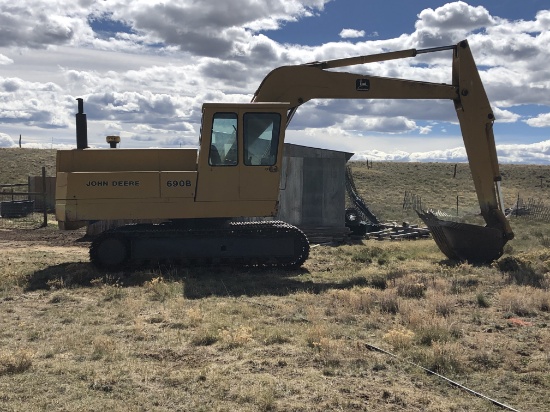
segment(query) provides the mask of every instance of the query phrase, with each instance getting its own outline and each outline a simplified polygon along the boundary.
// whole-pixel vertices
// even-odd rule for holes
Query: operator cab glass
[[[211,137],[211,143],[209,155],[209,165],[214,166],[233,166],[238,164],[238,151],[237,136],[238,118],[236,113],[215,113],[213,119]]]
[[[244,126],[244,161],[245,165],[252,166],[261,165],[272,166],[276,164],[277,160],[277,156],[281,118],[280,113],[263,113],[252,112],[244,114],[243,120]]]

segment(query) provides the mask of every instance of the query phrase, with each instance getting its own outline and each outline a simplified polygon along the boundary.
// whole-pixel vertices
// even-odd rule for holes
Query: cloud
[[[347,130],[353,130],[369,132],[375,131],[378,132],[391,134],[404,133],[417,129],[417,126],[415,122],[403,116],[389,117],[371,117],[355,116],[350,118],[342,124],[342,127]]]
[[[340,32],[339,36],[344,39],[353,38],[361,38],[365,36],[365,31],[363,30],[348,29],[344,29]]]
[[[231,2],[203,2],[171,0],[165,1],[135,0],[130,4],[123,1],[112,1],[105,7],[103,17],[107,14],[131,27],[148,43],[161,43],[168,46],[177,46],[180,50],[202,56],[219,57],[228,57],[241,55],[253,40],[254,34],[261,30],[273,30],[279,28],[282,23],[301,19],[312,15],[323,8],[329,0],[311,0],[307,1],[289,0],[277,0],[261,2],[250,0],[235,0]]]
[[[356,161],[364,161],[368,160],[385,161],[410,162],[467,162],[467,156],[464,148],[454,148],[454,149],[427,151],[429,152],[413,152],[397,151],[389,153],[377,150],[369,150],[356,153],[351,160]]]
[[[87,25],[82,23],[87,11],[76,2],[69,3],[59,0],[29,0],[16,2],[3,2],[0,6],[0,47],[7,47],[44,48],[50,46],[74,43],[81,36],[91,35]]]
[[[2,54],[0,54],[0,65],[6,65],[13,64],[14,62],[13,60]]]
[[[15,147],[15,143],[12,138],[8,135],[0,132],[0,147],[8,148],[11,147]]]
[[[465,149],[462,147],[452,149],[428,151],[424,152],[413,152],[397,151],[389,153],[377,150],[369,150],[356,153],[351,160],[355,161],[364,161],[368,160],[383,161],[414,162],[452,162],[463,163],[468,161]],[[497,152],[500,163],[537,164],[545,164],[550,165],[550,140],[529,144],[519,144],[497,145]]]
[[[544,127],[550,127],[550,113],[543,113],[535,117],[527,119],[524,122],[530,126],[539,128]]]
[[[451,44],[466,38],[468,34],[483,28],[487,28],[496,24],[496,20],[493,18],[485,7],[481,6],[475,7],[461,1],[446,4],[434,10],[430,8],[424,10],[418,15],[418,19],[415,25],[416,32],[411,36],[413,41],[420,47],[436,47],[442,44]]]
[[[499,161],[505,163],[516,163],[539,164],[550,164],[550,140],[528,144],[521,144],[499,145],[497,147],[497,152],[499,157]]]
[[[69,123],[65,105],[57,100],[62,93],[61,88],[52,82],[44,83],[23,81],[17,78],[4,78],[0,77],[0,122],[9,123],[20,123],[29,126],[34,126],[42,128],[59,128],[66,127]]]

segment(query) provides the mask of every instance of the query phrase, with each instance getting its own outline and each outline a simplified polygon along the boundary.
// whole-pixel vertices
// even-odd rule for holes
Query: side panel
[[[207,160],[200,168],[196,199],[197,202],[217,202],[234,201],[239,199],[239,169],[235,166],[223,166],[217,167],[208,165]]]
[[[82,200],[91,199],[135,199],[156,198],[160,197],[159,178],[159,172],[101,172],[97,173],[87,172],[67,173],[67,184],[70,189],[69,198]]]
[[[197,149],[86,149],[84,150],[61,150],[57,152],[57,172],[86,172],[143,171],[196,171],[197,165]]]
[[[274,215],[273,202],[267,201],[251,201],[247,202],[231,201],[223,203],[223,214],[220,216],[220,204],[216,202],[195,203],[192,198],[157,198],[155,199],[142,199],[137,201],[133,199],[119,199],[115,201],[111,199],[67,200],[61,200],[56,203],[57,220],[61,222],[67,222],[97,220],[132,219],[160,220],[173,219],[230,217],[255,216],[267,216]]]

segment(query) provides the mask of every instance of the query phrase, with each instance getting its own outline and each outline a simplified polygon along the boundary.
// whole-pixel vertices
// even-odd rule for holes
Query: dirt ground
[[[29,229],[0,229],[0,247],[7,248],[15,248],[37,246],[62,247],[71,247],[69,246],[88,248],[90,239],[86,237],[85,229],[81,229],[72,231],[63,231],[56,228],[46,227],[47,228]]]

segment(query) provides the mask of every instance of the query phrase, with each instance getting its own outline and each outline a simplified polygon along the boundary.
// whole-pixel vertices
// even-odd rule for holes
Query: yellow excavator
[[[452,259],[476,261],[490,261],[500,257],[505,243],[514,236],[505,215],[500,188],[501,179],[493,133],[494,116],[467,41],[455,45],[419,50],[414,49],[298,65],[278,67],[265,77],[250,103],[203,103],[200,149],[88,149],[86,120],[82,99],[78,99],[78,111],[76,115],[77,149],[57,151],[56,216],[61,229],[76,229],[92,221],[117,219],[156,221],[162,223],[142,223],[125,225],[104,231],[90,245],[90,259],[97,267],[108,270],[119,270],[138,265],[167,261],[186,264],[211,263],[279,267],[299,267],[309,256],[309,243],[303,232],[294,226],[275,220],[252,221],[238,218],[275,217],[277,213],[285,130],[299,107],[310,99],[445,99],[453,101],[459,121],[485,227],[441,221],[428,213],[422,214],[442,252]],[[452,84],[445,84],[380,77],[329,70],[336,68],[404,58],[452,49]],[[111,136],[109,143],[116,147],[117,140]]]

